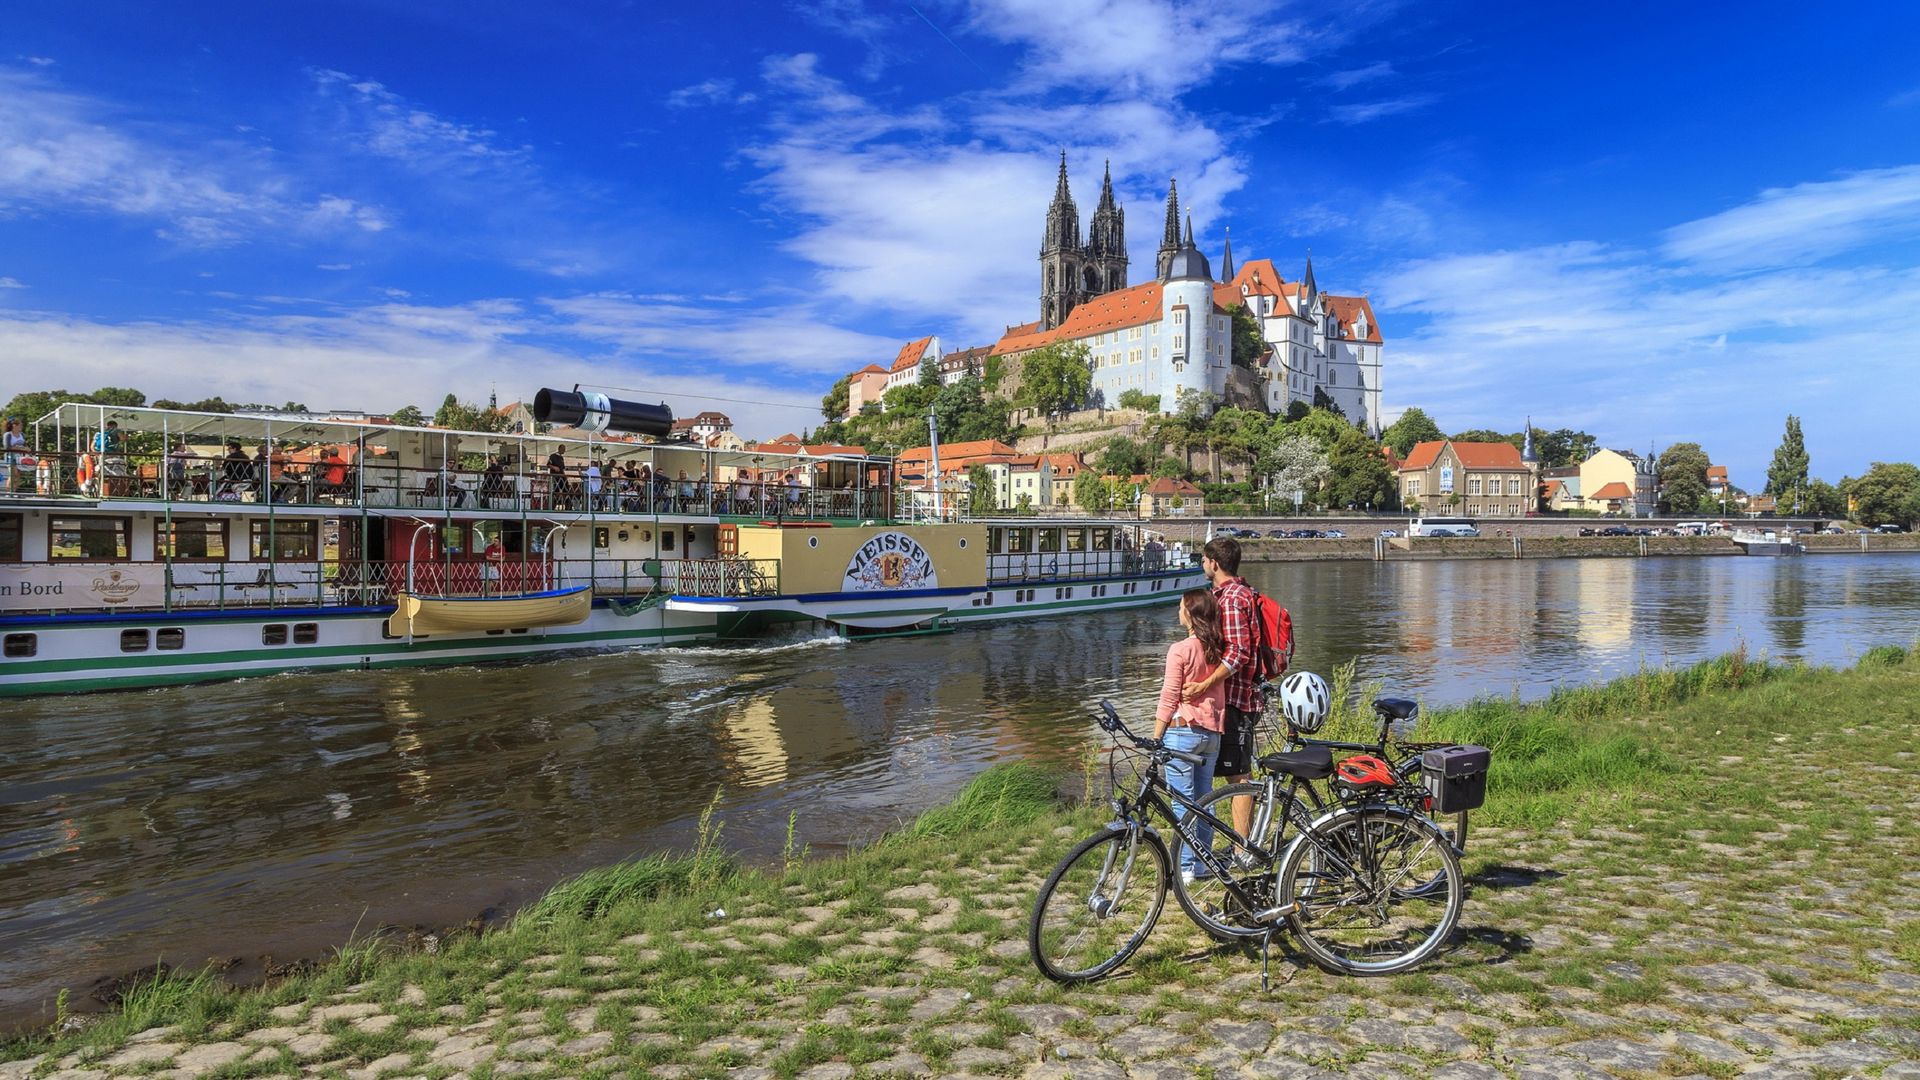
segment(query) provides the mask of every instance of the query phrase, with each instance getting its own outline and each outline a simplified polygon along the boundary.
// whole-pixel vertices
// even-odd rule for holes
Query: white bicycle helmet
[[[1281,702],[1282,712],[1291,729],[1301,733],[1311,734],[1319,730],[1329,716],[1331,699],[1327,685],[1318,675],[1304,670],[1287,676],[1281,684]]]

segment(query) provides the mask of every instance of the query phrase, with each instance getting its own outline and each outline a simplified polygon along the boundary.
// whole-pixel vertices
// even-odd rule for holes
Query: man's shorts
[[[1220,748],[1214,771],[1215,776],[1234,777],[1250,775],[1255,755],[1256,727],[1260,716],[1258,712],[1240,710],[1229,706],[1226,711],[1226,730],[1222,736]]]

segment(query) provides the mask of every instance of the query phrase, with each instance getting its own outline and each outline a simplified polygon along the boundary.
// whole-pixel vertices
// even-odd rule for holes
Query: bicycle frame
[[[1232,826],[1201,807],[1193,800],[1166,784],[1159,763],[1152,761],[1139,791],[1130,799],[1121,796],[1115,800],[1118,816],[1111,827],[1130,829],[1136,835],[1143,830],[1160,835],[1150,822],[1149,811],[1156,811],[1173,826],[1174,832],[1184,840],[1204,866],[1219,879],[1233,898],[1251,910],[1257,910],[1258,901],[1236,883],[1226,862],[1208,845],[1199,844],[1194,824],[1199,818],[1265,862],[1272,862],[1275,855],[1239,834]],[[1169,797],[1187,811],[1184,815],[1176,814]]]

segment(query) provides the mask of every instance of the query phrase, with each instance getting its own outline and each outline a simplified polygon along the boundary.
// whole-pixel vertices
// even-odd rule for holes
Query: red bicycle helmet
[[[1334,772],[1339,782],[1353,788],[1388,787],[1396,785],[1397,781],[1389,764],[1373,755],[1360,755],[1339,761]]]

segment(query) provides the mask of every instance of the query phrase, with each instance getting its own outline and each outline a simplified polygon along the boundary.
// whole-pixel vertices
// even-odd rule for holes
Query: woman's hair
[[[1218,664],[1224,655],[1227,644],[1218,604],[1211,590],[1204,588],[1195,588],[1184,593],[1181,599],[1182,609],[1186,615],[1193,634],[1201,643],[1205,658],[1209,664]]]

